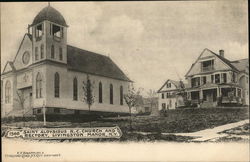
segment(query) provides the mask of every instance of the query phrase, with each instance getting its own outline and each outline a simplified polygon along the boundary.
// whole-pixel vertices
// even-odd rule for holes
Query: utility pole
[[[46,112],[45,105],[45,101],[43,101],[43,116],[44,124],[42,125],[46,126]]]

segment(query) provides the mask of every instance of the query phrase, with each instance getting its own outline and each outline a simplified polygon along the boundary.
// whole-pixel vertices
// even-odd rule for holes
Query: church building
[[[68,26],[63,16],[57,10],[50,6],[47,6],[36,15],[31,25],[29,25],[28,33],[25,34],[17,51],[17,53],[13,61],[8,61],[3,70],[1,77],[1,107],[2,117],[13,116],[29,116],[43,114],[43,107],[46,107],[46,114],[83,114],[89,111],[87,103],[83,101],[84,94],[83,87],[83,83],[88,81],[92,83],[93,90],[94,102],[91,108],[91,112],[102,113],[128,113],[128,108],[124,100],[124,95],[128,91],[128,87],[131,81],[113,61],[109,57],[72,46],[67,44],[67,32]]]

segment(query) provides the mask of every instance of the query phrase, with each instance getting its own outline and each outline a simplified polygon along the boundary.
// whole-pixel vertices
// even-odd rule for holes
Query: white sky
[[[135,82],[137,87],[142,87],[146,90],[151,89],[158,90],[167,79],[179,79],[178,74],[182,79],[195,60],[206,47],[217,53],[221,49],[225,49],[225,57],[231,60],[246,58],[248,57],[248,34],[247,11],[247,0],[232,0],[224,1],[220,0],[218,1],[170,1],[166,2],[162,1],[154,2],[102,2],[52,2],[51,6],[58,10],[64,17],[69,26],[68,31],[68,44],[88,50],[110,56],[117,65]],[[24,35],[27,31],[27,27],[42,8],[46,7],[48,4],[44,2],[22,3],[1,3],[1,66],[2,70],[7,60],[13,61],[21,41]]]

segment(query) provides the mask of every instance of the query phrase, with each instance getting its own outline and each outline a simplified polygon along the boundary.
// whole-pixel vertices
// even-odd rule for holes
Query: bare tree
[[[16,101],[20,104],[22,111],[23,119],[23,123],[24,127],[25,125],[24,117],[27,112],[25,112],[24,102],[25,104],[25,102],[28,97],[27,96],[25,97],[22,91],[18,91],[17,89],[16,94],[17,92],[17,98],[13,99]]]
[[[157,94],[154,90],[150,89],[147,93],[148,98],[150,103],[151,109],[152,112],[153,106],[155,103],[156,105],[156,100],[155,99],[157,95]]]
[[[130,84],[128,88],[128,91],[124,96],[125,101],[128,106],[130,115],[130,128],[132,131],[132,108],[136,106],[137,106],[140,94],[141,89],[139,88],[137,91],[134,87],[133,84]]]
[[[89,78],[89,75],[87,75],[87,80],[85,83],[83,80],[83,102],[86,102],[88,106],[89,111],[89,115],[90,115],[90,111],[91,107],[95,101],[94,97],[95,98],[94,94],[93,96],[94,82],[91,82]],[[91,126],[91,123],[90,124]]]

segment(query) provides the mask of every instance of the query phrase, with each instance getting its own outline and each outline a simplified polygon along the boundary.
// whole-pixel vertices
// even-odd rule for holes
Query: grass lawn
[[[163,133],[180,133],[193,132],[226,124],[230,123],[235,122],[249,118],[248,113],[249,109],[235,109],[231,108],[219,109],[214,108],[212,109],[190,109],[174,110],[170,110],[167,112],[167,116],[138,116],[132,118],[132,125],[133,131],[130,130],[130,122],[129,117],[125,117],[105,118],[94,121],[91,122],[91,126],[94,127],[119,126],[123,133],[121,141],[132,140],[139,141],[137,140],[148,141],[162,140],[169,141],[185,141],[187,137],[179,137],[173,135],[167,136],[160,135]],[[89,127],[89,122],[47,122],[47,127],[66,127],[70,128],[79,127]],[[43,122],[39,121],[30,121],[25,123],[26,127],[43,127]],[[15,123],[7,123],[1,125],[3,126],[23,126],[23,122],[19,122]],[[149,132],[149,134],[141,134],[136,132]]]

